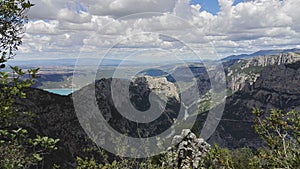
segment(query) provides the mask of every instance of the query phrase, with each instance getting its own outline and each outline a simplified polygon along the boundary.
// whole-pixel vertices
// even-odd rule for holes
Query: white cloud
[[[178,1],[174,9],[174,14],[179,17],[187,20],[190,20],[192,16],[192,9],[190,5],[188,4],[190,3],[189,0],[178,0]]]
[[[82,4],[83,5],[87,7],[88,12],[95,15],[105,16],[107,15],[112,16],[117,18],[128,15],[136,13],[151,12],[169,12],[173,10],[176,2],[175,0],[85,0],[81,2]]]
[[[27,33],[32,34],[58,34],[59,32],[58,26],[59,22],[54,20],[48,22],[41,20],[37,20],[39,21],[31,21],[27,23],[25,28]]]
[[[90,22],[92,17],[91,16],[91,15],[85,12],[80,12],[76,13],[73,11],[69,9],[65,8],[60,10],[59,10],[57,15],[57,19],[80,24]]]
[[[291,17],[291,18],[293,22],[293,24],[291,26],[295,29],[299,30],[300,28],[300,19],[299,15],[297,11],[299,10],[300,2],[300,1],[296,0],[285,0],[283,3],[283,9],[282,9],[285,14]]]
[[[78,1],[70,0],[32,0],[35,5],[29,12],[30,21],[26,25],[26,33],[21,51],[28,53],[38,51],[43,52],[49,52],[53,51],[66,52],[71,51],[75,52],[82,48],[88,51],[96,51],[102,48],[116,45],[120,48],[154,48],[171,49],[176,48],[183,50],[183,44],[167,39],[161,38],[160,34],[165,35],[183,42],[187,45],[199,50],[207,45],[210,40],[213,43],[217,51],[223,56],[237,52],[253,52],[260,49],[294,47],[299,46],[300,28],[300,18],[297,11],[300,4],[300,0],[255,0],[243,2],[233,6],[233,0],[218,0],[222,10],[216,15],[204,11],[200,12],[201,5],[189,5],[187,0],[92,0],[82,0]],[[125,16],[140,12],[161,12],[160,16],[153,13],[135,15],[130,17]]]
[[[60,10],[67,7],[67,4],[71,2],[70,1],[60,0],[31,0],[30,2],[35,5],[29,10],[28,14],[30,19],[58,19],[56,18],[59,11]]]

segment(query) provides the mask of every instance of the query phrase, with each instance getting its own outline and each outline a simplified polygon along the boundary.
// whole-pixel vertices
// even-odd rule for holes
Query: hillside
[[[261,141],[255,133],[252,127],[253,123],[252,109],[255,107],[265,110],[277,108],[287,111],[291,109],[300,110],[300,62],[298,61],[299,55],[296,53],[288,53],[276,56],[260,57],[245,61],[241,60],[234,63],[227,67],[228,72],[231,77],[243,76],[247,73],[254,73],[249,70],[258,70],[255,68],[260,67],[259,71],[255,72],[255,80],[249,82],[247,79],[240,83],[236,89],[226,100],[225,111],[217,129],[208,142],[213,143],[232,148],[235,148],[247,146],[255,148],[261,146]],[[129,92],[129,96],[131,103],[125,102],[121,99],[117,101],[122,105],[128,105],[132,104],[136,109],[144,111],[148,109],[152,103],[155,111],[163,111],[162,115],[153,122],[142,124],[138,124],[123,117],[116,108],[112,97],[110,85],[113,79],[102,79],[81,89],[74,94],[78,96],[84,100],[91,88],[95,88],[98,107],[109,124],[120,133],[127,134],[133,137],[143,137],[154,136],[169,128],[177,117],[179,108],[185,104],[180,102],[180,96],[192,94],[194,91],[188,88],[180,94],[175,84],[167,80],[167,77],[155,77],[145,76],[137,78],[130,83]],[[55,95],[42,90],[29,88],[26,99],[18,99],[15,106],[21,111],[28,111],[38,114],[35,118],[35,122],[24,124],[33,134],[47,135],[61,140],[59,143],[59,149],[50,157],[46,157],[46,163],[55,163],[59,164],[64,168],[75,168],[75,156],[83,156],[87,153],[82,150],[95,146],[94,145],[81,126],[74,109],[72,95],[66,96]],[[201,68],[194,67],[195,72],[199,75],[196,79],[199,85],[198,89],[202,95],[208,94],[210,89],[209,81],[206,75]],[[193,107],[192,113],[207,111],[203,106],[211,101],[208,96],[199,99],[199,104]],[[193,129],[198,134],[206,118],[206,113],[201,113]],[[127,80],[115,79],[120,86],[127,84]],[[120,89],[115,92],[126,96],[126,92]],[[156,95],[149,95],[152,90]],[[89,110],[85,116],[89,117]],[[162,105],[166,104],[166,110]],[[237,83],[233,81],[229,84]]]
[[[62,168],[74,168],[76,165],[75,161],[77,156],[82,156],[86,154],[83,149],[92,148],[95,146],[84,131],[79,122],[73,106],[72,95],[66,96],[62,96],[50,93],[39,89],[29,88],[27,91],[27,99],[18,99],[15,105],[19,111],[28,111],[36,114],[36,116],[33,123],[22,124],[33,134],[45,135],[60,139],[58,146],[58,150],[51,156],[46,157],[46,163],[51,164],[55,163],[61,165]],[[168,128],[173,124],[173,120],[177,115],[178,109],[180,106],[175,86],[164,78],[156,78],[146,77],[144,78],[137,78],[130,86],[130,97],[133,104],[137,109],[143,110],[147,109],[150,105],[148,98],[151,90],[158,94],[153,96],[153,101],[155,102],[154,109],[160,112],[162,108],[158,105],[166,104],[166,108],[160,117],[156,120],[148,124],[140,124],[139,127],[142,133],[137,132],[136,123],[126,119],[120,114],[112,103],[112,99],[110,89],[110,85],[113,79],[104,79],[100,80],[95,83],[85,87],[73,94],[83,98],[89,90],[89,88],[95,88],[96,92],[96,96],[99,108],[103,113],[103,115],[110,125],[116,130],[122,133],[127,134],[133,137],[140,137],[140,133],[144,137],[154,135],[163,131]],[[118,80],[118,83],[124,84],[128,81]],[[167,96],[160,94],[163,90]],[[121,90],[118,92],[125,92]]]

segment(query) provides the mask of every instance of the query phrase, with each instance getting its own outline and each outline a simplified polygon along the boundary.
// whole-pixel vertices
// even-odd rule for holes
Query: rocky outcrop
[[[278,65],[294,63],[298,61],[300,61],[300,54],[298,53],[291,52],[287,53],[282,53],[277,55],[261,56],[256,57],[246,60],[239,60],[234,62],[232,61],[227,61],[233,64],[225,63],[223,64],[226,65],[230,65],[226,68],[228,83],[228,87],[233,93],[244,88],[246,84],[252,85],[257,79],[260,75],[261,69],[262,71],[264,67],[275,65],[273,66]]]
[[[177,100],[179,100],[179,92],[174,83],[170,83],[167,79],[166,77],[158,77],[144,76],[142,77],[138,77],[133,79],[133,86],[138,87],[139,92],[140,92],[144,93],[149,91],[150,90],[160,97],[165,101],[166,101],[170,98],[174,98]],[[144,84],[148,84],[146,88]]]
[[[201,165],[203,159],[209,150],[210,149],[210,145],[202,139],[201,138],[197,138],[195,134],[190,131],[192,130],[188,129],[184,129],[181,134],[182,135],[175,135],[171,143],[176,145],[173,147],[169,147],[168,150],[167,155],[168,163],[167,165],[172,168],[184,169],[199,168]]]
[[[261,56],[256,57],[249,60],[245,67],[262,66],[264,67],[272,65],[280,65],[285,64],[294,63],[300,60],[300,56],[299,53],[296,53],[290,52],[288,53],[282,53],[277,55]]]

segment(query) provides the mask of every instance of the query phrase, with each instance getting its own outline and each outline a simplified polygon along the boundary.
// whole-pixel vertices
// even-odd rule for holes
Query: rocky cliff
[[[215,142],[221,145],[229,147],[241,147],[243,146],[258,147],[261,143],[254,131],[252,127],[253,123],[253,118],[252,111],[254,107],[259,108],[266,112],[267,112],[271,109],[280,109],[285,112],[293,109],[300,110],[300,61],[294,63],[288,64],[273,65],[265,67],[261,72],[260,75],[252,85],[248,83],[241,89],[226,99],[226,104],[224,113],[217,130],[210,141]]]
[[[260,75],[261,69],[262,71],[264,67],[275,65],[280,65],[285,64],[294,63],[300,60],[300,53],[298,52],[290,52],[286,53],[281,53],[276,55],[260,56],[252,58],[245,60],[244,59],[232,61],[227,61],[224,65],[226,70],[228,82],[228,88],[233,92],[240,90],[248,83],[251,85],[255,82]]]

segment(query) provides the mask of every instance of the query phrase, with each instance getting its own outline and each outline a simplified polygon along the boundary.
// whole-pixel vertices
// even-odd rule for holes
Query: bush
[[[271,110],[269,115],[264,115],[262,111],[256,109],[252,112],[255,116],[255,124],[254,126],[255,130],[266,143],[266,147],[259,149],[257,154],[254,159],[254,165],[260,168],[296,168],[300,166],[300,112],[294,111],[294,110],[284,113],[280,110]]]

